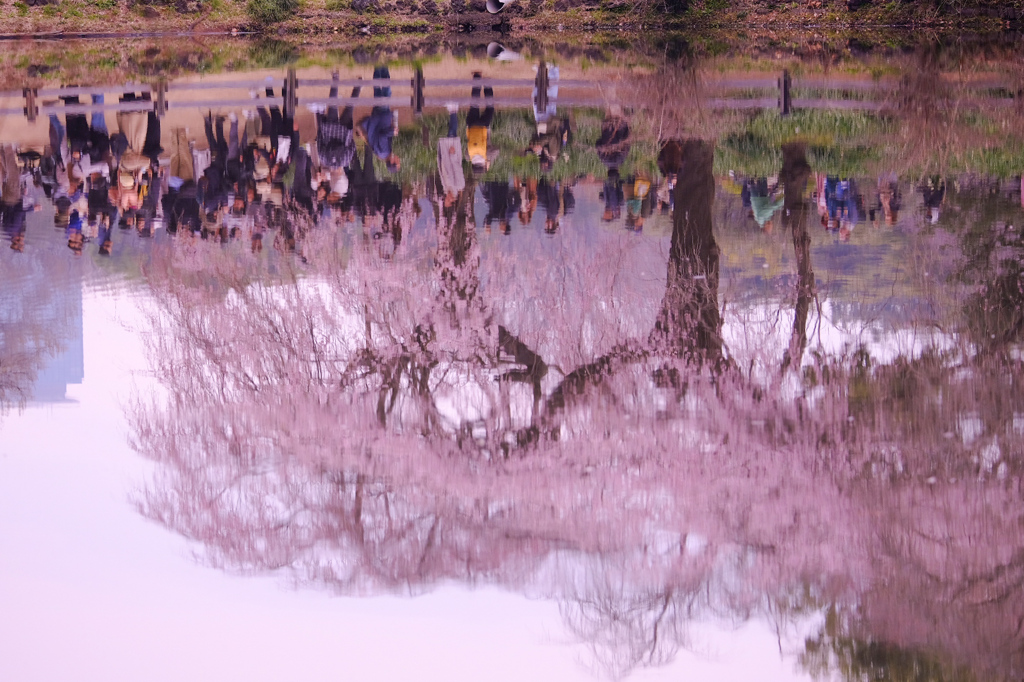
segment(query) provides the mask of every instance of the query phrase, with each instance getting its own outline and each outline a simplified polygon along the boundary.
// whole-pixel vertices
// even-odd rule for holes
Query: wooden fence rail
[[[527,107],[532,105],[541,110],[547,109],[549,87],[559,87],[557,105],[604,108],[615,101],[601,94],[601,82],[575,79],[550,80],[546,63],[540,60],[534,80],[494,78],[464,79],[442,78],[427,80],[419,68],[411,79],[351,79],[298,78],[293,68],[283,76],[208,82],[182,82],[130,83],[118,86],[78,86],[39,88],[0,92],[0,99],[24,99],[24,107],[0,109],[1,116],[25,115],[32,122],[37,116],[58,113],[86,113],[152,110],[162,117],[168,109],[280,106],[292,117],[299,105],[344,106],[410,106],[417,116],[426,108],[454,103],[463,106]],[[900,82],[892,78],[867,80],[841,76],[794,77],[786,70],[778,76],[726,77],[707,79],[703,85],[714,96],[704,101],[707,108],[719,110],[776,109],[783,117],[798,109],[881,111],[885,106],[885,95],[894,91]],[[1001,90],[1018,94],[1009,98],[978,96],[973,99],[995,106],[1011,106],[1023,97],[1015,86],[994,79],[960,83],[961,87],[974,91]],[[93,95],[118,96],[125,93],[148,93],[150,98],[121,102],[51,104],[44,101],[51,98]],[[461,94],[453,96],[426,95],[428,90],[466,88],[486,87],[507,89],[501,97],[478,99]],[[187,99],[186,93],[247,89],[255,93],[256,99],[211,98],[207,99]],[[361,87],[360,97],[345,96],[344,91],[335,97],[310,93],[313,88],[350,88]],[[409,94],[370,98],[371,88],[389,87]],[[867,94],[864,98],[811,96],[833,92]],[[280,91],[280,96],[262,96],[266,87]],[[508,90],[533,90],[530,95],[516,96]],[[727,96],[730,91],[740,91],[735,97]],[[947,79],[941,80],[947,85],[956,85]]]

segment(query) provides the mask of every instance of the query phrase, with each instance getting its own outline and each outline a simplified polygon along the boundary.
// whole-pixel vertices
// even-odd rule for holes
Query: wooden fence
[[[481,99],[468,97],[427,96],[428,90],[481,87],[515,90],[530,89],[532,94],[506,94],[485,100],[488,105],[509,108],[536,106],[540,111],[548,108],[548,86],[558,85],[557,104],[570,107],[602,107],[616,103],[601,93],[601,83],[587,80],[551,80],[546,63],[540,60],[535,79],[425,79],[422,70],[417,69],[410,80],[386,79],[299,79],[294,69],[288,70],[284,77],[230,81],[173,83],[162,80],[152,83],[129,83],[121,86],[93,87],[26,88],[20,91],[0,92],[0,98],[24,98],[22,108],[0,109],[0,115],[24,115],[30,122],[52,113],[88,113],[112,111],[153,111],[160,117],[173,108],[219,108],[281,105],[286,115],[293,115],[300,105],[335,105],[410,106],[417,117],[426,108],[449,104],[472,105],[481,103]],[[798,109],[881,111],[888,106],[886,97],[900,85],[893,79],[866,80],[846,77],[792,77],[788,70],[776,77],[710,78],[703,83],[709,95],[705,106],[720,110],[774,109],[784,116]],[[206,91],[277,88],[283,95],[256,100],[215,98],[197,100],[178,96]],[[977,96],[972,99],[992,104],[1010,105],[1021,99],[1020,93],[1001,82],[980,81],[963,85],[973,91],[993,90],[1017,94],[1006,97]],[[118,96],[132,92],[148,98],[121,102],[50,104],[43,103],[54,98],[100,94]],[[364,88],[362,97],[308,94],[326,87]],[[407,95],[370,98],[364,95],[375,86],[409,91]],[[825,93],[831,96],[799,97],[800,93]]]

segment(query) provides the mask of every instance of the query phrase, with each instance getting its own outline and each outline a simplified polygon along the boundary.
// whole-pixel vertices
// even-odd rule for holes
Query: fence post
[[[424,93],[425,81],[422,68],[417,66],[412,82],[412,100],[411,105],[415,116],[418,117],[422,115],[425,100]]]
[[[23,93],[25,100],[25,105],[24,112],[29,122],[34,123],[39,112],[39,109],[37,99],[38,92],[36,88],[24,88]]]
[[[780,95],[779,101],[780,113],[781,116],[788,116],[791,112],[791,76],[788,69],[783,71],[782,77],[779,81]]]
[[[548,71],[546,63],[542,58],[539,64],[535,81],[535,85],[537,92],[536,102],[537,110],[542,112],[547,110],[548,102]]]
[[[164,78],[151,86],[156,97],[154,106],[156,115],[161,118],[167,113],[167,103],[166,96],[168,88],[167,82]]]
[[[284,115],[289,118],[294,118],[297,108],[297,76],[294,68],[289,68],[287,72],[285,89],[287,93],[284,99]]]

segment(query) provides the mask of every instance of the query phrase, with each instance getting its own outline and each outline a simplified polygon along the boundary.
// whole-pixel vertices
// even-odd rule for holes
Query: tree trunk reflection
[[[807,342],[807,322],[811,303],[815,293],[815,282],[810,253],[811,240],[808,230],[809,207],[804,195],[811,169],[806,159],[805,148],[802,144],[790,143],[782,146],[783,164],[780,174],[780,180],[784,188],[783,226],[791,227],[797,273],[797,296],[791,341],[783,359],[783,371],[790,367],[799,368]]]
[[[661,311],[649,340],[652,349],[697,361],[717,362],[722,357],[721,316],[718,304],[719,266],[719,250],[713,234],[712,213],[715,191],[713,172],[714,147],[706,141],[690,139],[682,143],[682,161],[675,190],[675,202],[666,289]]]

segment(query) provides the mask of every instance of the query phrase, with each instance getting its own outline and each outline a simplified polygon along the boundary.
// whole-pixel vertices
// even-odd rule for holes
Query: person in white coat
[[[461,139],[458,130],[458,105],[448,105],[449,123],[447,135],[438,139],[438,169],[444,194],[444,201],[446,206],[451,205],[465,188],[466,182],[463,165],[463,155]]]

